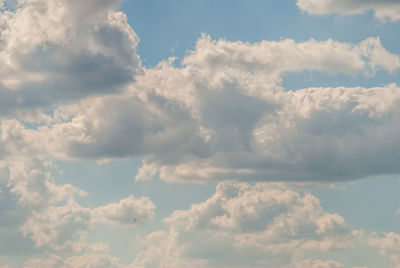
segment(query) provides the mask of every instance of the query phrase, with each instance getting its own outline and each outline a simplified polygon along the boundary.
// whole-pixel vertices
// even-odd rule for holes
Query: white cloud
[[[141,156],[145,158],[137,179],[145,179],[156,174],[166,181],[199,181],[233,179],[264,180],[327,181],[350,180],[385,174],[397,174],[400,170],[394,160],[399,147],[397,140],[400,90],[395,84],[373,88],[311,88],[288,92],[281,85],[283,75],[288,72],[310,70],[334,73],[372,74],[380,68],[394,73],[400,66],[400,57],[385,50],[377,38],[369,38],[356,45],[331,41],[319,42],[312,40],[302,43],[287,40],[252,44],[239,42],[213,41],[208,36],[202,36],[194,50],[183,60],[184,66],[179,69],[166,61],[136,77],[136,81],[119,94],[87,98],[74,105],[61,106],[50,119],[51,124],[34,129],[24,129],[21,124],[14,120],[4,122],[3,135],[8,138],[48,157],[75,159],[105,159]],[[12,150],[12,146],[4,144],[4,150]]]
[[[253,186],[243,183],[222,182],[218,184],[216,192],[212,197],[203,203],[195,204],[188,210],[176,211],[164,221],[169,225],[169,232],[154,232],[147,237],[145,243],[147,250],[138,255],[134,263],[134,267],[184,267],[188,263],[193,263],[205,267],[281,267],[299,261],[307,253],[341,249],[351,246],[355,237],[340,215],[327,213],[323,211],[317,198],[309,194],[301,195],[278,185],[264,184],[257,184]],[[314,266],[317,267],[341,267],[333,266],[334,262],[328,262],[329,266]]]
[[[23,251],[33,252],[24,245],[27,245],[39,249],[49,249],[60,251],[81,251],[85,249],[89,246],[85,238],[86,232],[88,228],[91,215],[90,209],[83,208],[75,202],[75,197],[80,196],[84,196],[86,193],[68,184],[62,185],[56,185],[52,179],[50,172],[51,168],[51,163],[38,159],[30,155],[16,157],[10,154],[8,158],[0,161],[3,171],[1,175],[1,185],[2,191],[6,194],[7,202],[5,206],[0,208],[2,214],[11,215],[4,219],[3,231],[0,235],[3,241],[11,241],[7,244],[14,245],[13,240],[18,241],[25,246],[20,245]],[[32,241],[25,241],[20,238],[21,233]]]
[[[144,197],[136,200],[132,195],[116,204],[112,203],[99,208],[85,208],[78,204],[75,197],[82,197],[87,194],[79,189],[68,184],[60,185],[55,184],[50,173],[55,170],[50,161],[37,160],[31,155],[22,156],[9,154],[7,159],[0,161],[0,182],[1,197],[6,199],[0,207],[0,211],[3,216],[1,223],[2,228],[0,234],[2,241],[10,241],[7,246],[14,248],[14,241],[18,241],[27,245],[34,246],[38,249],[50,249],[54,251],[83,252],[103,250],[96,244],[90,244],[87,239],[87,235],[92,225],[100,222],[110,224],[143,224],[154,215],[155,206],[148,198]],[[28,241],[21,240],[20,233],[31,240],[33,245]],[[23,246],[19,245],[22,250],[33,251]],[[134,216],[135,222],[129,220]]]
[[[381,20],[387,20],[396,21],[400,20],[400,3],[396,0],[298,0],[297,5],[300,9],[305,11],[311,14],[319,15],[326,14],[341,14],[345,15],[362,14],[366,13],[368,11],[372,11],[375,17]]]
[[[147,235],[144,240],[136,242],[145,249],[137,255],[131,265],[122,264],[120,260],[105,253],[109,250],[106,245],[87,244],[81,239],[80,256],[64,257],[53,255],[43,259],[33,259],[25,262],[24,268],[48,267],[52,268],[65,267],[177,267],[276,267],[299,268],[305,267],[324,268],[337,268],[346,266],[334,260],[309,259],[310,255],[314,256],[365,245],[380,249],[382,253],[388,255],[394,264],[398,264],[398,250],[399,234],[389,233],[379,236],[375,233],[365,234],[363,232],[350,229],[340,215],[325,212],[316,197],[308,193],[300,194],[288,188],[283,184],[261,183],[252,186],[245,183],[223,182],[217,185],[216,193],[206,201],[193,205],[187,210],[178,210],[164,220],[169,227],[167,231],[156,231]],[[46,242],[47,246],[63,236],[71,238],[75,232],[83,232],[85,228],[75,228],[71,225],[78,225],[82,210],[89,211],[76,205],[75,210],[64,208],[48,211],[47,215],[39,216],[41,225],[35,224],[36,228],[41,228],[37,235],[45,236],[57,233],[55,237]],[[118,211],[125,203],[139,200],[128,198],[118,203],[92,210],[97,214],[99,210]],[[57,245],[63,245],[58,240]],[[119,223],[126,224],[119,219]],[[46,228],[50,224],[53,228]]]
[[[63,206],[52,206],[43,211],[33,211],[32,216],[22,225],[21,230],[24,235],[30,237],[35,242],[35,246],[40,247],[47,247],[57,251],[64,250],[70,250],[80,252],[84,250],[87,245],[83,240],[89,226],[90,220],[90,209],[86,209],[81,207],[75,203],[71,202],[67,205]]]
[[[154,216],[154,211],[155,207],[153,203],[147,197],[143,197],[137,200],[134,196],[130,196],[127,198],[123,199],[118,203],[112,203],[102,207],[95,208],[93,212],[94,216],[94,221],[105,222],[111,222],[129,226],[130,225],[135,225],[146,221]]]

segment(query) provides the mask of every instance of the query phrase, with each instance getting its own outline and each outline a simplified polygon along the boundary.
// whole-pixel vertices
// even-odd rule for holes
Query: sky
[[[0,0],[0,268],[181,268],[185,267],[212,268],[256,267],[279,268],[400,268],[400,50],[398,35],[400,28],[400,2],[395,0],[102,0]]]

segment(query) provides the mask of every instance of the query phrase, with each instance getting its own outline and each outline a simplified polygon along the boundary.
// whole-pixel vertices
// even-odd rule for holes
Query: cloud
[[[366,239],[369,246],[372,247],[378,248],[382,254],[389,256],[395,268],[399,268],[400,266],[400,235],[392,232],[388,232],[390,233],[384,233],[383,236],[379,236],[375,233],[370,234]]]
[[[205,267],[250,267],[319,268],[364,267],[355,262],[341,263],[331,257],[346,254],[355,250],[379,249],[382,254],[388,256],[395,267],[400,267],[399,251],[400,235],[392,232],[380,234],[350,228],[341,215],[324,211],[318,198],[309,193],[300,193],[288,188],[288,184],[278,183],[258,183],[253,185],[228,181],[224,181],[217,184],[215,194],[203,202],[194,204],[188,210],[176,210],[163,221],[169,226],[167,230],[154,231],[146,236],[141,243],[145,249],[134,257],[133,267]],[[331,256],[327,260],[321,256]]]
[[[0,72],[0,117],[9,116],[22,116],[44,108],[51,108],[60,103],[83,98],[88,95],[114,93],[132,81],[136,73],[141,71],[140,59],[136,54],[138,38],[127,22],[127,18],[123,13],[114,11],[119,5],[120,0],[104,1],[89,0],[83,3],[79,1],[51,0],[20,0],[13,11],[5,9],[0,11],[0,46],[1,50],[0,61],[2,68]]]
[[[26,130],[19,121],[9,120],[3,122],[3,137],[25,145],[25,150],[32,150],[46,157],[99,160],[143,156],[143,164],[136,179],[144,179],[155,175],[167,181],[191,181],[200,182],[231,179],[246,180],[270,180],[331,182],[357,179],[386,174],[398,174],[400,170],[396,162],[398,151],[399,87],[394,84],[371,88],[309,88],[293,91],[285,90],[281,84],[285,73],[307,70],[326,72],[334,74],[342,72],[369,76],[381,68],[393,73],[400,68],[400,57],[384,49],[378,38],[369,38],[356,45],[331,41],[320,42],[313,40],[301,43],[288,40],[250,44],[240,42],[214,41],[204,35],[198,42],[196,48],[183,61],[183,67],[174,67],[171,61],[165,61],[137,76],[135,82],[118,94],[86,98],[75,104],[60,106],[48,119],[49,124]],[[12,151],[12,143],[3,143],[4,150]]]
[[[120,203],[121,207],[106,206],[99,210],[81,207],[76,198],[87,194],[70,184],[57,185],[52,175],[56,168],[49,159],[42,144],[38,144],[34,130],[25,129],[25,122],[47,124],[51,118],[47,113],[59,105],[68,103],[91,96],[117,93],[133,81],[136,74],[142,72],[141,61],[136,53],[138,38],[132,28],[128,25],[126,16],[121,12],[116,11],[121,1],[117,0],[89,0],[84,2],[75,0],[20,0],[1,2],[0,19],[0,105],[1,134],[0,145],[0,186],[2,197],[7,200],[0,208],[4,225],[0,233],[1,239],[17,252],[38,252],[42,250],[88,252],[94,246],[87,241],[87,233],[95,218],[110,223],[123,222],[122,216],[118,214],[125,211],[138,212],[136,216],[138,223],[144,223],[148,217],[146,211],[153,213],[154,206],[149,199],[143,198],[135,201],[132,196]],[[15,241],[19,241],[26,246],[13,246]],[[95,216],[95,210],[104,212]],[[102,219],[104,215],[112,220]],[[24,122],[16,121],[21,118]],[[35,250],[29,250],[34,246]]]
[[[104,222],[110,222],[117,223],[123,225],[135,225],[146,221],[154,216],[155,205],[146,197],[144,197],[137,199],[133,196],[129,196],[128,198],[122,199],[119,203],[115,203],[109,204],[105,206],[96,208],[93,212],[94,216],[94,221]]]
[[[218,184],[214,195],[204,202],[192,205],[190,209],[176,211],[164,221],[170,226],[167,232],[160,231],[152,233],[146,238],[145,243],[147,250],[139,253],[134,262],[134,267],[183,267],[188,263],[204,267],[282,267],[298,261],[306,254],[312,252],[322,252],[337,249],[341,249],[351,246],[355,237],[341,216],[324,212],[319,203],[318,199],[310,194],[301,195],[278,185],[266,184],[257,184],[253,186],[243,183],[222,182]],[[315,267],[337,267],[334,262],[328,262],[328,266],[319,266],[315,264]],[[312,261],[308,261],[308,263],[319,263]]]
[[[51,162],[35,158],[31,155],[22,156],[9,154],[7,159],[0,160],[0,182],[1,198],[7,200],[0,207],[0,211],[2,215],[0,235],[3,241],[11,241],[7,244],[10,249],[14,248],[15,252],[34,252],[49,249],[62,252],[90,252],[102,249],[88,242],[87,235],[92,225],[99,223],[129,225],[143,224],[154,215],[155,206],[147,197],[136,199],[132,196],[122,200],[118,203],[111,203],[102,207],[92,208],[82,207],[77,201],[77,197],[84,197],[87,193],[69,184],[59,185],[55,184],[51,174],[56,168]],[[14,245],[18,241],[26,246]]]
[[[0,197],[7,201],[0,204],[1,224],[0,237],[13,251],[20,240],[26,247],[20,247],[19,254],[56,252],[60,254],[27,261],[24,267],[127,267],[118,259],[106,254],[109,246],[89,242],[88,236],[92,226],[99,223],[116,224],[127,227],[146,222],[154,216],[155,207],[149,198],[129,196],[117,202],[94,208],[84,207],[77,201],[88,193],[69,184],[57,185],[52,175],[56,168],[51,160],[57,159],[80,160],[104,160],[137,157],[143,158],[143,164],[137,176],[137,180],[157,176],[166,181],[206,182],[210,180],[328,182],[357,179],[385,174],[399,174],[399,111],[400,88],[394,84],[371,88],[309,88],[293,91],[282,86],[283,77],[288,73],[308,71],[370,77],[380,70],[393,74],[400,68],[400,57],[384,49],[379,38],[369,38],[356,44],[328,40],[299,42],[289,39],[276,42],[265,41],[253,43],[212,40],[207,34],[201,37],[179,66],[169,59],[151,68],[143,68],[137,53],[138,38],[122,13],[116,11],[119,0],[19,0],[14,9],[1,5],[0,20]],[[143,243],[145,249],[136,258],[132,265],[150,267],[211,267],[215,266],[342,267],[334,260],[313,260],[308,254],[348,248],[358,243],[362,234],[349,228],[341,215],[324,211],[316,197],[308,193],[300,194],[279,184],[221,182],[211,198],[186,210],[176,211],[165,220],[169,230],[151,232]],[[398,264],[397,234],[369,235],[369,245],[380,249]]]
[[[21,156],[21,155],[16,156],[9,154],[6,159],[0,160],[0,165],[3,167],[1,177],[2,184],[1,190],[7,197],[8,202],[6,206],[1,207],[1,213],[7,215],[8,210],[12,211],[11,215],[5,219],[4,231],[9,234],[1,236],[10,241],[10,245],[15,244],[11,241],[20,241],[22,244],[37,248],[36,252],[48,248],[59,251],[81,251],[89,246],[85,240],[86,232],[88,228],[91,215],[90,209],[83,208],[75,202],[75,198],[87,194],[79,189],[68,184],[62,185],[56,185],[52,179],[50,171],[52,170],[51,162],[46,161],[36,158],[32,155]],[[23,247],[15,252],[33,251],[29,248]],[[21,239],[21,234],[29,240],[25,241]]]
[[[21,228],[22,233],[26,236],[30,237],[35,243],[35,247],[47,247],[57,251],[63,250],[81,252],[87,246],[84,240],[90,221],[90,210],[81,207],[77,204],[71,202],[67,205],[63,206],[52,206],[43,211],[34,211]]]
[[[337,1],[329,0],[298,0],[297,5],[300,9],[314,15],[333,14],[351,15],[356,14],[363,14],[368,11],[372,11],[375,17],[381,20],[386,20],[388,19],[394,22],[400,20],[400,3],[396,0],[341,0]]]
[[[385,87],[368,89],[354,88],[313,88],[290,92],[281,86],[285,73],[311,71],[370,76],[382,69],[392,73],[400,68],[400,57],[382,48],[379,38],[369,38],[357,44],[338,42],[332,40],[322,41],[311,40],[298,43],[290,39],[277,42],[264,41],[255,43],[216,41],[205,34],[199,39],[194,50],[184,58],[180,67],[174,67],[170,59],[153,68],[142,68],[136,52],[138,38],[126,21],[125,15],[115,11],[119,1],[87,1],[83,4],[76,1],[20,1],[13,11],[3,10],[0,17],[1,43],[4,52],[0,58],[4,65],[0,75],[4,89],[0,90],[0,113],[9,118],[2,120],[0,155],[17,154],[33,155],[45,159],[88,159],[99,160],[140,156],[145,159],[137,180],[156,175],[167,181],[199,181],[231,179],[267,180],[331,181],[356,179],[386,173],[397,174],[399,170],[392,160],[397,156],[395,148],[397,87],[393,85]],[[377,158],[366,153],[377,152],[383,157]],[[39,123],[30,128],[25,127],[26,122]],[[44,107],[51,107],[50,112],[44,113]],[[43,195],[37,197],[30,197],[37,202]],[[309,145],[319,145],[312,150]],[[378,144],[370,142],[378,138]]]
[[[136,255],[134,261],[129,265],[123,264],[119,259],[108,254],[109,249],[107,245],[82,243],[83,248],[77,251],[81,254],[76,256],[51,255],[46,258],[27,260],[23,267],[48,267],[52,268],[65,267],[175,267],[243,267],[274,267],[297,268],[307,267],[324,268],[346,267],[335,260],[310,258],[310,256],[324,256],[361,246],[366,247],[377,248],[391,259],[394,265],[398,265],[398,250],[399,235],[394,233],[385,233],[381,235],[351,229],[339,214],[324,212],[317,197],[309,193],[301,194],[290,189],[285,184],[269,183],[259,183],[254,185],[225,181],[217,185],[215,194],[204,202],[194,204],[187,210],[177,210],[163,220],[168,226],[168,231],[154,231],[136,243],[144,250]],[[71,237],[71,221],[78,219],[72,210],[61,208],[61,212],[55,209],[42,218],[47,220],[41,222],[43,231],[37,233],[50,235],[54,231],[63,229],[66,236]],[[107,207],[114,209],[122,204],[132,202],[130,197],[120,202],[96,209],[103,210]],[[45,231],[47,225],[55,225],[54,227]],[[78,211],[89,210],[74,206]],[[57,218],[60,223],[50,220]],[[57,217],[60,213],[64,217]],[[78,228],[80,232],[85,228]]]

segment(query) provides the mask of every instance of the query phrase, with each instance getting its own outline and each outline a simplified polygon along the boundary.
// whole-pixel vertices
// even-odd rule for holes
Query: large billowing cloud
[[[119,1],[87,1],[83,4],[76,1],[21,0],[13,11],[3,10],[0,16],[2,53],[0,59],[3,63],[0,76],[2,87],[0,91],[4,119],[1,126],[0,156],[16,152],[48,158],[79,159],[108,159],[140,156],[144,158],[143,166],[136,179],[157,175],[168,181],[191,180],[197,181],[231,179],[320,181],[348,180],[383,174],[396,174],[400,171],[396,162],[397,150],[398,87],[394,85],[377,88],[312,88],[292,92],[282,87],[282,78],[290,72],[313,71],[340,74],[373,76],[378,69],[393,73],[400,68],[400,58],[384,49],[378,38],[369,38],[357,44],[311,40],[299,43],[289,39],[276,42],[265,41],[253,44],[241,42],[215,41],[205,34],[200,38],[194,50],[184,59],[182,67],[174,67],[170,60],[148,69],[142,68],[135,49],[138,39],[122,13],[114,11]],[[26,128],[23,122],[42,123],[34,128]],[[50,106],[56,109],[44,113]]]
[[[396,0],[298,0],[297,5],[300,9],[312,14],[320,15],[325,14],[344,14],[342,15],[361,14],[365,13],[368,11],[372,11],[375,17],[382,20],[387,20],[396,21],[400,20],[400,2]]]
[[[396,84],[372,88],[309,88],[293,91],[282,88],[282,77],[288,72],[313,71],[371,76],[380,69],[395,73],[400,67],[400,57],[384,49],[378,38],[369,38],[356,45],[331,41],[320,42],[312,40],[301,43],[288,40],[250,44],[240,42],[214,41],[204,35],[198,42],[196,48],[183,61],[183,67],[174,67],[168,60],[136,77],[136,81],[119,94],[86,98],[78,103],[59,107],[48,120],[50,124],[27,130],[20,122],[13,120],[3,121],[2,134],[45,156],[73,159],[108,159],[140,156],[144,158],[143,166],[139,171],[137,179],[144,179],[156,175],[167,181],[199,181],[233,179],[246,180],[335,181],[350,180],[385,174],[398,174],[400,170],[397,160],[400,152],[397,137],[399,133],[399,106],[400,90]],[[3,143],[3,150],[13,150],[11,143]]]

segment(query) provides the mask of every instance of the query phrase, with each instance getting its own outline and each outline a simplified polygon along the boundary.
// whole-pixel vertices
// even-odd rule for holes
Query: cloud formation
[[[375,233],[372,233],[367,239],[367,244],[372,247],[378,248],[382,254],[389,256],[395,268],[399,268],[400,266],[400,235],[392,232],[388,232],[390,233],[384,233],[383,236],[379,236]]]
[[[328,0],[298,0],[297,5],[300,9],[314,15],[333,14],[351,15],[356,14],[363,14],[368,11],[372,11],[375,17],[381,20],[400,21],[400,3],[396,0]]]
[[[28,248],[22,247],[14,243],[15,239],[27,245],[33,246],[39,251],[48,249],[61,252],[81,252],[103,251],[105,247],[98,247],[88,242],[87,237],[90,227],[98,223],[126,225],[133,226],[144,223],[154,216],[155,205],[146,196],[138,199],[132,196],[121,200],[118,204],[111,203],[101,207],[93,208],[82,207],[77,201],[78,197],[84,197],[87,193],[69,184],[57,185],[53,180],[51,172],[55,170],[51,162],[34,158],[30,156],[24,157],[20,155],[15,156],[11,154],[0,162],[0,189],[1,197],[7,200],[0,208],[1,215],[3,215],[1,225],[4,229],[0,229],[0,237],[4,243],[8,244],[11,250],[23,252],[33,252]],[[21,234],[29,240],[22,240]]]
[[[400,68],[400,57],[385,49],[378,38],[368,38],[356,44],[330,40],[297,42],[291,39],[252,43],[215,40],[203,34],[179,66],[172,58],[149,68],[143,67],[137,53],[138,38],[123,13],[116,11],[120,0],[19,0],[11,9],[9,1],[0,1],[0,205],[0,239],[8,248],[0,244],[0,253],[18,250],[22,254],[54,252],[58,254],[26,261],[23,267],[129,267],[107,253],[111,250],[107,244],[89,242],[89,231],[95,224],[115,224],[126,227],[132,227],[154,218],[155,206],[149,198],[129,196],[117,202],[98,207],[83,207],[78,200],[88,194],[71,184],[57,185],[52,175],[57,169],[52,160],[104,160],[139,157],[144,161],[135,179],[142,180],[158,177],[167,181],[201,182],[220,181],[213,197],[186,210],[176,211],[164,221],[169,229],[149,233],[142,242],[145,249],[134,258],[133,267],[203,267],[233,266],[305,268],[344,267],[336,260],[312,258],[311,254],[345,249],[361,243],[379,249],[399,267],[399,235],[394,233],[368,234],[349,228],[342,216],[324,211],[316,197],[308,193],[302,195],[282,184],[260,183],[253,185],[236,181],[287,181],[329,183],[389,174],[399,174],[400,88],[395,84],[370,88],[314,87],[292,91],[282,86],[285,75],[307,71],[327,74],[372,77],[379,71],[394,75]],[[373,10],[377,18],[399,20],[397,3],[390,1],[336,1],[325,1],[298,0],[298,7],[312,14],[338,13],[353,14]],[[27,246],[19,248],[18,241]]]
[[[134,75],[141,70],[140,58],[135,54],[138,38],[132,29],[127,23],[127,18],[123,13],[115,11],[120,0],[104,1],[89,0],[83,3],[79,1],[51,0],[19,0],[14,10],[0,10],[0,63],[2,67],[0,71],[0,116],[37,117],[38,109],[53,107],[57,104],[74,100],[90,95],[112,93],[118,91],[122,87],[133,80]]]
[[[148,197],[144,197],[137,199],[132,195],[122,200],[118,203],[112,203],[101,207],[95,208],[93,212],[95,221],[104,222],[108,222],[117,223],[123,225],[134,225],[145,222],[154,216],[155,207]]]
[[[166,61],[136,76],[136,81],[125,88],[121,93],[87,98],[75,104],[60,106],[48,119],[49,124],[29,130],[16,120],[3,121],[3,135],[47,157],[100,160],[141,156],[145,159],[136,179],[144,179],[156,175],[167,181],[198,181],[236,179],[241,180],[322,181],[331,182],[356,179],[387,174],[398,174],[400,170],[396,162],[398,151],[399,87],[395,84],[372,88],[308,88],[290,92],[282,87],[283,74],[305,70],[370,76],[380,69],[395,73],[400,67],[400,57],[384,49],[378,38],[369,38],[355,45],[328,40],[323,42],[312,40],[300,44],[290,40],[275,42],[265,41],[253,44],[220,40],[214,41],[204,35],[198,42],[196,48],[183,61],[183,67],[174,67],[171,61]],[[4,150],[13,150],[10,142],[3,145]]]
[[[310,252],[321,252],[350,247],[356,239],[357,233],[350,230],[341,216],[324,212],[317,198],[310,194],[301,195],[280,185],[258,184],[251,186],[245,183],[222,182],[218,184],[215,194],[209,199],[204,202],[194,205],[188,210],[176,211],[164,221],[169,225],[169,232],[155,232],[147,236],[145,243],[148,249],[138,255],[134,263],[134,267],[184,267],[189,264],[200,267],[306,267],[296,264]],[[312,265],[307,267],[342,267],[335,262],[312,261],[308,260],[304,262]]]

